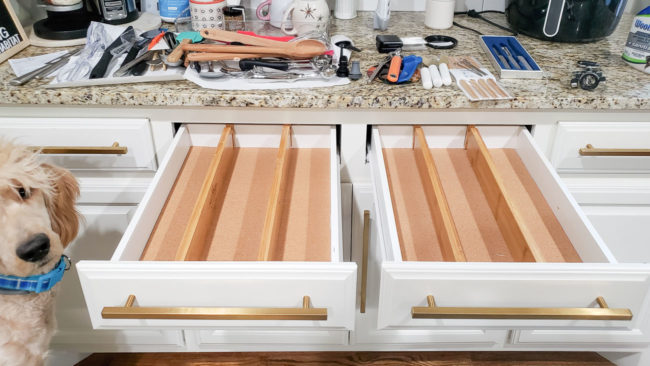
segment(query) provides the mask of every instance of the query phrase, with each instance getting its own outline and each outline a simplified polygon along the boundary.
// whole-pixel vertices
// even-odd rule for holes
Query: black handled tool
[[[262,67],[270,68],[283,71],[288,71],[290,66],[289,62],[280,62],[282,61],[277,62],[267,61],[252,59],[244,59],[239,61],[239,66],[242,71],[247,71],[252,70],[255,66]]]
[[[92,70],[90,74],[90,79],[94,79],[101,78],[105,77],[107,71],[111,63],[116,55],[113,54],[112,51],[117,48],[124,45],[126,39],[131,39],[131,40],[135,39],[135,33],[133,27],[129,26],[123,33],[114,40],[108,48],[106,48],[99,61]]]

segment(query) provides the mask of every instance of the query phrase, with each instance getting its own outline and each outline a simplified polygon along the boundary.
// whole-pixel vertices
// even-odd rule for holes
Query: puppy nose
[[[30,262],[36,262],[42,260],[49,253],[50,245],[50,240],[48,236],[44,233],[40,233],[35,235],[17,247],[16,252],[17,256],[21,259]]]

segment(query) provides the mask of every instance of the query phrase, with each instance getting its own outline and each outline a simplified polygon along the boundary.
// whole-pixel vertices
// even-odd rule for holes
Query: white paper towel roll
[[[433,29],[447,29],[452,27],[455,5],[455,0],[426,0],[425,23],[426,26]]]
[[[336,0],[335,7],[334,16],[338,19],[354,19],[357,15],[357,0]]]

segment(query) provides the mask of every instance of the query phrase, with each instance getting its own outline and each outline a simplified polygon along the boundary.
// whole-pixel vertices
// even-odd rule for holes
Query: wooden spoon
[[[212,29],[203,29],[200,34],[205,38],[225,42],[239,42],[247,45],[263,47],[278,48],[284,49],[287,52],[309,52],[306,50],[312,50],[320,53],[305,57],[313,57],[325,53],[327,50],[327,46],[320,41],[315,39],[305,39],[289,42],[283,42],[245,35],[234,32]]]
[[[321,55],[325,52],[325,47],[321,44],[322,47],[305,46],[290,50],[283,48],[270,47],[248,46],[215,45],[203,44],[190,44],[183,47],[185,51],[220,53],[252,53],[268,55],[272,54],[294,59],[301,59],[310,58]]]

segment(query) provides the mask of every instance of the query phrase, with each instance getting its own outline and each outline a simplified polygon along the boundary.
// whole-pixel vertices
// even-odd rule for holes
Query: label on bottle
[[[160,15],[163,20],[170,21],[174,21],[185,9],[189,7],[189,0],[159,0],[159,9]]]
[[[629,65],[646,73],[650,73],[650,7],[648,7],[643,10],[634,18],[622,57]]]

